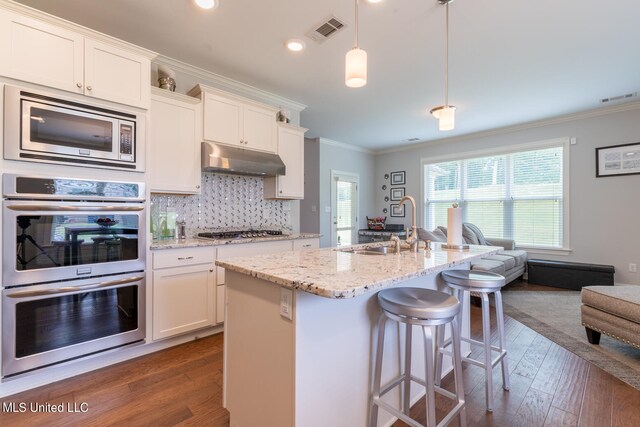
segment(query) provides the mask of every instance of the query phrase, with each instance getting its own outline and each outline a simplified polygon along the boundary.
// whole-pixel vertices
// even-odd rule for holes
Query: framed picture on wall
[[[399,187],[395,188],[391,188],[390,191],[390,200],[393,201],[400,201],[405,195],[405,187]]]
[[[390,204],[390,216],[393,217],[405,217],[405,205],[394,204]]]
[[[601,177],[640,174],[640,143],[634,143],[632,144],[627,144],[596,148],[596,177]]]
[[[405,185],[406,183],[406,172],[404,171],[397,171],[395,172],[391,172],[390,177],[390,184],[393,185]]]

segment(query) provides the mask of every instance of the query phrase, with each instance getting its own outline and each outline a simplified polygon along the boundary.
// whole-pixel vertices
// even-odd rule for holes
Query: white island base
[[[368,426],[369,397],[373,374],[372,350],[376,343],[376,321],[380,312],[374,292],[346,299],[327,298],[298,290],[284,289],[293,295],[291,320],[281,315],[281,286],[265,280],[228,270],[225,279],[227,284],[224,354],[224,406],[230,411],[230,427],[287,427]],[[387,322],[384,355],[383,384],[401,373],[404,344],[404,325],[399,326],[396,322]],[[412,370],[415,377],[424,378],[423,334],[420,327],[414,327],[413,340]],[[406,281],[394,285],[444,290],[445,286],[436,272]],[[463,305],[462,336],[469,336],[469,304],[466,300]],[[385,396],[385,400],[400,409],[400,386]],[[412,382],[411,395],[412,406],[424,393],[424,388]],[[396,418],[380,409],[379,425],[391,425]],[[445,374],[451,367],[451,360],[445,356]],[[451,267],[459,269],[469,268],[468,262]],[[463,346],[463,355],[469,350]]]

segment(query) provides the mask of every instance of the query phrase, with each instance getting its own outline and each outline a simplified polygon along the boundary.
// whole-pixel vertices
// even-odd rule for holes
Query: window
[[[565,150],[566,142],[557,140],[541,146],[523,148],[519,150],[483,156],[436,162],[423,160],[424,196],[424,223],[428,229],[447,225],[447,208],[456,201],[463,209],[464,221],[477,225],[486,237],[506,238],[515,240],[519,246],[555,249],[561,249],[568,245],[564,221],[566,209],[565,181],[566,167]]]

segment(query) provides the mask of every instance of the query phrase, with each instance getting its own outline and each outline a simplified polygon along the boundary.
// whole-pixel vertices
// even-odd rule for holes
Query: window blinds
[[[425,164],[425,224],[431,229],[441,225],[446,226],[447,219],[446,210],[455,201],[463,207],[464,221],[477,225],[486,237],[513,238],[520,246],[561,248],[563,232],[563,146],[548,148],[431,164]]]

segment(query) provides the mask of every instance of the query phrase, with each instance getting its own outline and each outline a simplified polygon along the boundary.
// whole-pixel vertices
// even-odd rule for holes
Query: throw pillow
[[[469,223],[463,223],[463,227],[467,227],[470,230],[474,233],[479,245],[489,245],[489,244],[481,231],[476,225]],[[463,229],[463,237],[464,235],[464,228]]]
[[[462,235],[465,242],[465,243],[470,244],[476,245],[480,244],[479,240],[473,230],[465,223],[463,223],[462,228]]]
[[[443,226],[438,226],[437,229],[444,234],[445,238],[447,235],[447,227]]]

